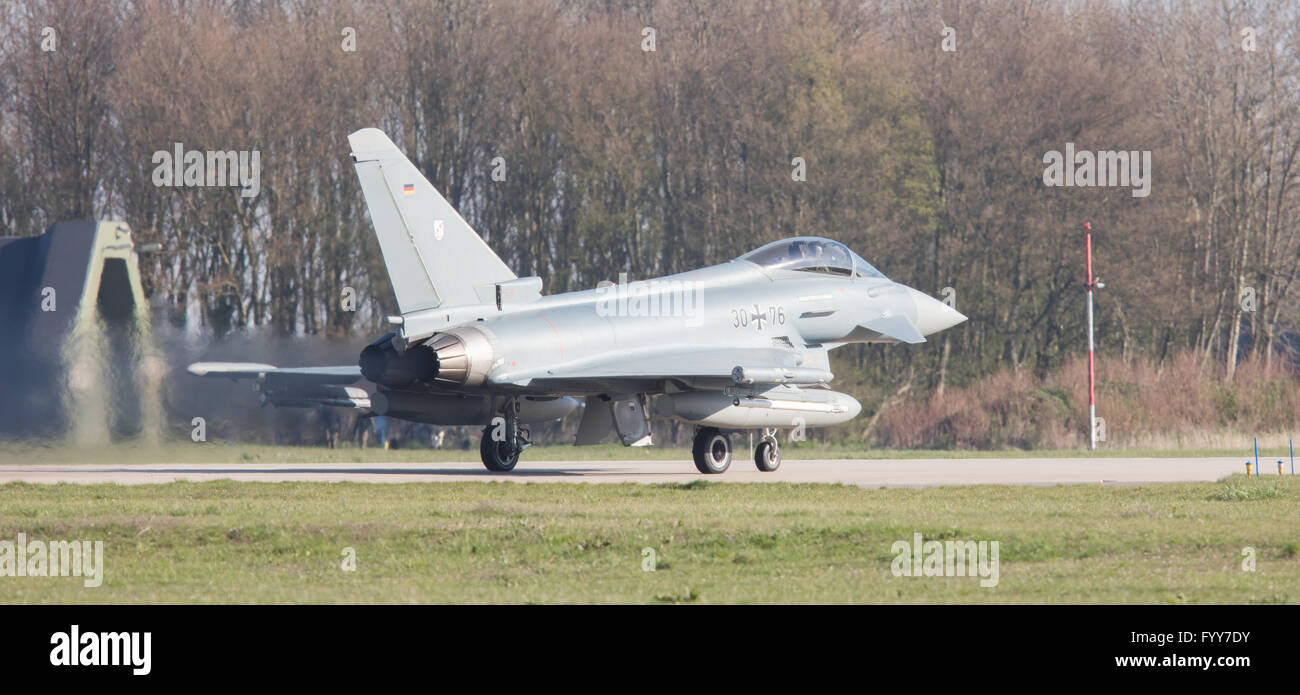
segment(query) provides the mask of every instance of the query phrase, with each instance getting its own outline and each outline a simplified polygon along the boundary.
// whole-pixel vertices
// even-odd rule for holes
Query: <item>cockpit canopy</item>
[[[749,261],[768,269],[795,270],[851,277],[870,278],[886,278],[883,274],[843,244],[833,240],[817,237],[796,237],[770,243],[743,255],[738,259]]]

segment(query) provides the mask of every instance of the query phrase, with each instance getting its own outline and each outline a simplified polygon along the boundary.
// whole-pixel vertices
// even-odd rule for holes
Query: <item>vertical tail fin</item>
[[[348,135],[357,173],[400,310],[403,314],[440,306],[451,307],[492,301],[493,283],[516,279],[514,274],[383,132],[374,128],[365,128]]]

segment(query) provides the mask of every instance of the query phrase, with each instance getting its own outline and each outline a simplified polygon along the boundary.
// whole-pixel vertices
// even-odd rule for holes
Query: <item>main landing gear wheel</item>
[[[530,446],[528,430],[520,427],[518,418],[519,410],[518,402],[510,398],[501,407],[501,418],[495,418],[484,429],[480,447],[481,459],[487,469],[494,472],[509,472],[515,467],[522,451]]]
[[[695,436],[693,448],[693,456],[696,467],[702,474],[719,474],[728,469],[732,459],[732,448],[730,436],[715,428],[707,427],[699,430]]]
[[[518,461],[521,452],[519,447],[505,440],[497,441],[493,439],[493,426],[489,425],[485,429],[481,440],[480,451],[482,462],[489,471],[498,472],[509,472],[514,468]]]
[[[763,438],[755,449],[755,462],[758,469],[763,472],[773,472],[779,468],[782,461],[779,443],[774,432],[770,433],[765,431]]]

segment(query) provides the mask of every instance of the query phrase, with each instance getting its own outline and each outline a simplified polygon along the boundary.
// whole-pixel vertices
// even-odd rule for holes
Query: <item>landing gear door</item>
[[[601,396],[588,396],[582,418],[575,441],[575,446],[595,445],[605,438],[614,428],[614,424],[611,409],[612,403]]]
[[[640,394],[620,394],[615,396],[610,405],[613,416],[614,423],[624,446],[647,446],[651,444],[651,432],[644,399]]]

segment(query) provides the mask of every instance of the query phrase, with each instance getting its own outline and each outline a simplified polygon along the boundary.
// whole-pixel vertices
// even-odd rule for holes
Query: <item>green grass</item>
[[[1243,477],[1240,482],[1230,482],[1221,490],[1216,492],[1210,499],[1222,501],[1238,501],[1284,499],[1288,496],[1288,489],[1276,481],[1266,483],[1252,478],[1248,479]]]
[[[0,464],[43,463],[82,463],[95,464],[148,463],[318,463],[479,462],[477,449],[408,449],[297,447],[221,442],[172,442],[157,446],[122,444],[108,446],[80,447],[57,442],[44,444],[4,442],[0,444]],[[1184,450],[1108,449],[1092,452],[1081,450],[892,450],[854,448],[842,445],[822,445],[815,442],[785,443],[781,447],[786,460],[862,458],[867,459],[966,458],[1187,457],[1235,456],[1244,461],[1254,457],[1248,450]],[[531,447],[524,455],[523,461],[666,460],[690,460],[690,450],[684,447],[624,447],[615,443],[577,448],[565,445]],[[1260,451],[1266,472],[1274,472],[1276,458],[1287,458],[1285,451]],[[737,449],[747,449],[748,439],[738,435],[734,439]]]
[[[0,577],[0,603],[481,602],[587,602],[676,603],[785,602],[1280,603],[1300,601],[1300,529],[1295,522],[1300,479],[1261,481],[1235,476],[1216,484],[1026,487],[999,486],[869,490],[850,486],[776,483],[594,484],[459,483],[403,484],[209,482],[135,486],[6,484],[0,487],[0,541],[26,532],[28,539],[105,541],[104,586],[84,589],[80,578]],[[929,538],[1000,542],[999,585],[982,589],[976,577],[893,577],[891,545],[919,531]],[[340,569],[345,546],[356,551],[356,572]],[[1245,547],[1255,548],[1257,572],[1241,570]],[[643,548],[654,549],[657,571],[642,571]]]

